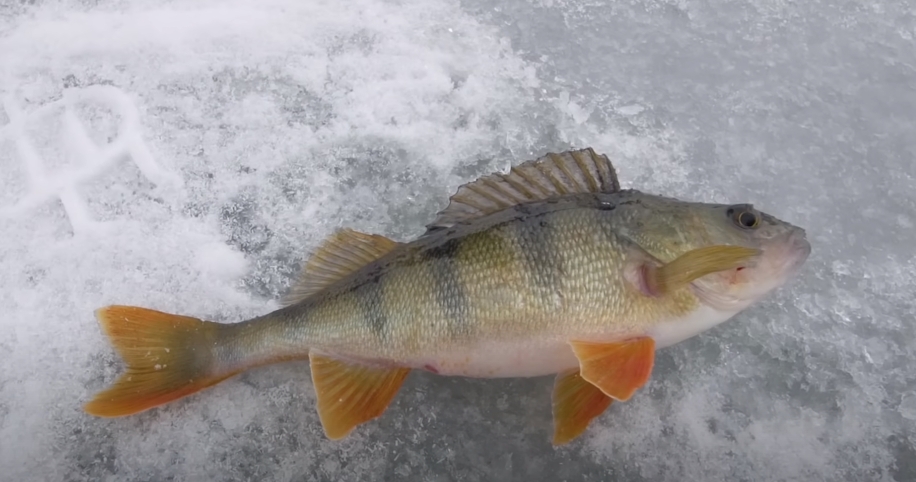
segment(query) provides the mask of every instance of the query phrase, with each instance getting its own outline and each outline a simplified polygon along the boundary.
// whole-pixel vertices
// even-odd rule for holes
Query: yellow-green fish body
[[[627,400],[648,378],[655,349],[670,346],[725,321],[786,281],[811,252],[803,230],[747,206],[691,203],[620,188],[611,162],[590,149],[546,156],[463,186],[423,236],[406,244],[345,229],[328,239],[313,255],[282,309],[238,324],[218,324],[182,317],[188,328],[180,341],[174,331],[158,337],[154,344],[187,346],[196,353],[183,361],[163,350],[156,359],[127,349],[117,327],[131,319],[176,316],[139,308],[112,307],[99,311],[100,319],[128,362],[128,375],[138,376],[137,367],[159,361],[160,369],[147,370],[156,397],[137,390],[137,381],[122,379],[86,407],[98,415],[125,415],[195,392],[252,366],[310,357],[322,421],[330,438],[343,437],[357,425],[381,415],[410,369],[421,369],[444,375],[497,378],[558,374],[554,397],[555,444],[573,439],[614,400]],[[172,376],[161,368],[167,358],[178,364]]]

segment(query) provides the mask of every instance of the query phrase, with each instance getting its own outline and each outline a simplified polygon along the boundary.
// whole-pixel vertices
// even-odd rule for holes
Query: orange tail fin
[[[165,313],[145,308],[126,306],[109,306],[96,311],[96,315],[103,329],[127,365],[126,372],[106,390],[97,394],[84,408],[89,414],[105,417],[115,417],[133,414],[185,397],[215,384],[239,372],[218,371],[212,348],[218,341],[221,325],[195,318]]]

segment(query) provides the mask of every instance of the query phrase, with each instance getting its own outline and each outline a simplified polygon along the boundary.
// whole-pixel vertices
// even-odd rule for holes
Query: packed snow
[[[637,0],[626,2],[555,0],[352,0],[0,1],[0,378],[0,472],[2,480],[651,480],[916,480],[916,62],[916,4],[910,1]],[[122,363],[99,329],[92,310],[108,304],[131,304],[231,323],[275,309],[310,251],[336,228],[347,227],[406,240],[418,235],[460,184],[544,153],[589,146],[612,157],[625,187],[700,201],[746,202],[806,229],[814,251],[799,275],[779,291],[721,326],[659,353],[652,379],[630,402],[615,404],[576,443],[557,449],[551,447],[550,379],[474,380],[413,373],[385,414],[337,443],[323,437],[306,361],[258,368],[184,400],[125,419],[98,419],[85,414],[81,406],[118,376]]]

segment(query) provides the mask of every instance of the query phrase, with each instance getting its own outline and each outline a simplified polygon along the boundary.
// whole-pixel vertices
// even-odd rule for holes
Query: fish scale
[[[97,416],[123,416],[147,410],[200,391],[255,366],[299,359],[309,359],[321,422],[327,436],[336,440],[384,413],[411,370],[420,369],[446,376],[502,378],[553,375],[554,444],[569,443],[615,402],[629,401],[650,378],[656,351],[702,333],[727,320],[786,282],[811,253],[804,230],[743,204],[694,203],[620,188],[615,169],[607,158],[587,149],[543,156],[461,186],[423,235],[407,243],[346,229],[334,233],[310,257],[301,276],[278,310],[240,323],[221,324],[144,308],[113,305],[96,311],[102,327],[127,364],[125,373],[84,407]]]

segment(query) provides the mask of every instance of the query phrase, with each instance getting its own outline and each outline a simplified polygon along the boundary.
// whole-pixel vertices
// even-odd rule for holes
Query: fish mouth
[[[762,252],[756,262],[747,267],[744,287],[736,290],[730,290],[718,284],[699,281],[692,284],[694,292],[704,304],[722,311],[738,311],[745,308],[771,291],[786,283],[799,269],[810,255],[812,248],[803,229],[798,228],[780,236],[772,238],[761,246]]]
[[[789,233],[788,238],[785,244],[787,246],[786,253],[785,268],[788,274],[797,270],[807,260],[811,253],[812,247],[810,243],[807,239],[805,231],[799,228]]]
[[[810,255],[812,248],[804,230],[800,228],[795,228],[784,234],[770,239],[761,246],[763,252],[756,270],[759,276],[758,281],[764,290],[768,291],[786,282],[803,265]]]

